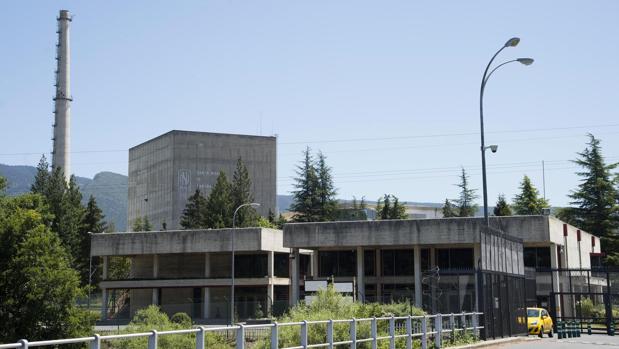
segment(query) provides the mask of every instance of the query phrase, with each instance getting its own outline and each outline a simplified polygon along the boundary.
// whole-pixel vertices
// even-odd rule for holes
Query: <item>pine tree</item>
[[[143,217],[142,226],[142,230],[140,231],[152,231],[153,229],[152,225],[149,220],[147,216],[145,216]]]
[[[233,210],[244,204],[253,203],[254,199],[252,188],[252,183],[247,168],[240,157],[239,159],[233,176],[230,194]],[[238,210],[235,223],[236,227],[253,227],[257,226],[259,216],[253,206],[246,206]]]
[[[78,267],[82,284],[88,284],[89,280],[89,273],[91,272],[90,263],[90,249],[91,243],[90,233],[96,234],[105,232],[106,226],[102,212],[102,211],[98,206],[94,197],[91,195],[89,199],[82,219],[80,233],[82,237],[81,240],[80,255]],[[93,260],[92,266],[92,270],[96,270],[98,266],[98,260]],[[94,280],[93,284],[97,284],[99,280]]]
[[[185,229],[198,229],[207,227],[206,219],[207,201],[201,193],[199,189],[196,189],[195,193],[189,197],[181,218],[180,225]]]
[[[446,218],[454,217],[458,217],[459,215],[457,207],[454,206],[449,199],[446,199],[444,205],[442,209],[443,217]]]
[[[497,216],[511,216],[512,212],[510,207],[508,203],[506,202],[505,197],[502,193],[498,197],[498,199],[494,209],[494,215]]]
[[[365,199],[365,196],[362,196],[359,204],[359,209],[364,210],[368,207],[367,206]]]
[[[132,225],[132,231],[137,232],[148,231],[152,231],[152,226],[148,218],[149,217],[143,216],[145,217],[137,217],[134,221]]]
[[[516,215],[541,215],[543,208],[549,207],[548,202],[543,198],[539,197],[539,192],[533,185],[529,177],[525,175],[520,185],[520,193],[515,196],[513,202],[512,206]]]
[[[207,199],[205,221],[207,227],[214,229],[232,227],[232,219],[233,211],[232,213],[231,191],[230,184],[227,179],[225,172],[221,171],[212,190]]]
[[[461,190],[459,198],[455,202],[458,209],[458,217],[470,217],[474,216],[477,209],[477,205],[473,202],[479,197],[475,194],[476,190],[470,188],[469,186],[468,177],[464,168],[462,168],[461,176],[460,177],[461,181],[457,185]]]
[[[293,202],[290,209],[295,213],[292,221],[299,222],[311,222],[320,221],[318,206],[320,200],[317,192],[318,182],[318,177],[314,162],[310,152],[310,148],[308,146],[303,153],[305,159],[297,167],[295,182],[294,186],[296,190],[293,191]]]
[[[619,240],[616,235],[619,227],[619,208],[617,204],[619,199],[619,193],[616,187],[619,177],[611,172],[617,168],[619,163],[606,164],[600,144],[600,140],[589,134],[589,141],[584,151],[578,154],[578,158],[572,161],[584,169],[576,174],[581,178],[578,188],[569,195],[572,207],[567,208],[558,214],[560,218],[586,231],[602,238],[602,248],[607,255],[609,264],[617,265],[619,261]]]
[[[318,155],[316,167],[317,177],[317,194],[319,201],[319,207],[318,212],[320,221],[328,221],[333,220],[338,206],[337,200],[335,199],[336,191],[334,185],[330,167],[326,163],[326,158],[322,152],[319,152]]]
[[[391,194],[384,194],[383,197],[378,199],[376,208],[377,218],[378,220],[395,219],[405,219],[409,217],[406,213],[406,207],[402,204],[399,203],[399,199]]]
[[[5,177],[0,176],[0,197],[3,196],[4,196],[6,188],[7,188],[7,181]]]
[[[34,181],[31,187],[31,192],[40,194],[45,195],[47,186],[48,184],[50,175],[49,170],[49,164],[46,159],[46,158],[43,154],[37,166],[37,170]]]
[[[275,224],[276,224],[276,218],[274,212],[270,209],[269,208],[267,219],[270,223]]]

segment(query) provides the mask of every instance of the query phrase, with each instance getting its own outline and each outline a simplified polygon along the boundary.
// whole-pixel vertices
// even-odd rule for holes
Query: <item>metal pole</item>
[[[235,210],[233,214],[232,226],[231,245],[231,295],[230,304],[230,325],[234,325],[235,311],[235,227],[236,229],[235,222],[237,213],[242,207],[249,206],[260,206],[260,203],[245,203],[238,206]]]

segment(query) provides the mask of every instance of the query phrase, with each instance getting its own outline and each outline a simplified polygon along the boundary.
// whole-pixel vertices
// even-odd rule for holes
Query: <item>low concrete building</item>
[[[102,319],[128,319],[138,310],[151,304],[159,305],[169,315],[179,312],[185,312],[198,321],[206,323],[210,322],[225,323],[230,317],[231,257],[231,235],[235,231],[235,295],[238,318],[249,318],[257,315],[281,312],[287,308],[289,301],[289,257],[289,249],[284,248],[282,242],[282,231],[261,228],[111,233],[92,235],[91,255],[103,258],[103,273],[100,285],[103,294]],[[110,265],[119,263],[122,258],[129,259],[130,271],[128,275],[112,275]],[[309,256],[301,253],[302,266],[309,266]],[[294,272],[303,276],[304,271]]]
[[[483,228],[483,218],[443,218],[437,219],[304,223],[285,224],[284,229],[284,246],[294,249],[308,249],[313,251],[311,281],[334,277],[339,281],[350,281],[355,282],[358,300],[387,302],[393,299],[412,299],[416,305],[433,312],[456,312],[474,310],[476,304],[474,272],[480,258],[480,232]],[[568,287],[558,272],[535,275],[535,269],[586,268],[591,267],[591,256],[600,253],[599,238],[578,229],[551,216],[528,216],[490,217],[491,226],[513,237],[521,239],[524,247],[523,255],[506,256],[502,253],[483,257],[492,259],[491,264],[504,265],[505,274],[523,275],[523,267],[532,268],[536,286],[527,302],[547,306],[550,292],[564,290]],[[293,299],[302,299],[303,289],[292,291]],[[564,299],[565,308],[573,308]],[[297,277],[293,275],[293,285]]]

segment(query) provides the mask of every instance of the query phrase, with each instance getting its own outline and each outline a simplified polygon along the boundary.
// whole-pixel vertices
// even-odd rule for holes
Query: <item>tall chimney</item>
[[[53,140],[52,163],[52,168],[61,168],[64,172],[65,177],[68,181],[71,175],[70,158],[70,132],[71,110],[71,103],[72,99],[70,91],[70,52],[69,35],[70,23],[72,18],[68,10],[60,10],[58,20],[58,38],[56,60],[57,60],[56,79],[56,93],[54,98],[55,104],[54,115],[55,113],[55,121],[53,125]]]

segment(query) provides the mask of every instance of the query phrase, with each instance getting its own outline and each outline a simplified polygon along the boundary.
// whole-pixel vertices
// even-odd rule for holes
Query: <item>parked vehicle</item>
[[[537,335],[541,338],[546,332],[549,337],[553,337],[553,320],[549,315],[546,309],[540,308],[527,308],[528,329],[528,333],[533,335]]]

